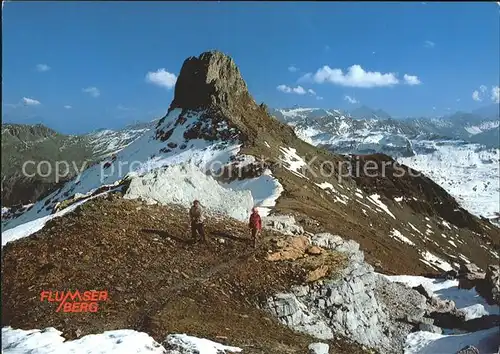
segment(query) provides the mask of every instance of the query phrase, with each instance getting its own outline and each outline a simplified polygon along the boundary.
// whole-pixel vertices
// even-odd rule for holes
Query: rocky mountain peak
[[[245,82],[241,76],[240,71],[231,57],[219,51],[215,50],[203,53],[198,57],[190,57],[184,61],[176,84],[174,97],[170,109],[178,108],[191,109],[207,108],[215,105],[222,107],[230,108],[238,98],[246,97],[250,96]]]

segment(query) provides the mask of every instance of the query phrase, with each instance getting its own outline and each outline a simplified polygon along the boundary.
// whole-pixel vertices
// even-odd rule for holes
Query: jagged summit
[[[190,57],[185,60],[176,83],[174,97],[166,116],[159,121],[156,132],[156,138],[165,142],[179,125],[185,130],[183,136],[185,145],[190,139],[202,139],[212,141],[238,141],[246,146],[258,144],[262,145],[265,140],[269,143],[276,141],[281,142],[296,138],[292,128],[270,116],[264,104],[258,105],[249,92],[246,83],[233,59],[229,56],[219,51],[214,50],[200,54],[198,57]],[[192,117],[189,123],[184,123],[187,117]],[[173,112],[180,109],[180,116]]]
[[[232,58],[225,54],[214,49],[213,51],[205,52],[198,57],[190,57],[185,60],[181,69],[175,88],[175,94],[170,109],[180,108],[185,109],[193,109],[208,108],[215,105],[230,108],[236,99],[243,98],[249,98],[247,86],[241,75],[239,70]]]

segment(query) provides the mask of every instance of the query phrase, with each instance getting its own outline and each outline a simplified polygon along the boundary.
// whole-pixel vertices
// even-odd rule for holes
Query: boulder
[[[421,284],[413,288],[413,290],[415,290],[425,297],[427,299],[431,299],[433,296],[433,292],[430,290],[426,288],[422,285]]]
[[[452,312],[456,310],[456,306],[453,300],[442,300],[435,296],[434,296],[430,298],[430,302],[428,306],[428,313],[447,313]]]
[[[471,289],[475,287],[479,281],[485,279],[485,273],[478,266],[473,263],[470,263],[461,265],[458,273],[459,283],[459,289]]]
[[[309,352],[311,354],[329,354],[329,345],[324,343],[313,343],[308,346]]]
[[[490,265],[487,270],[485,278],[490,287],[490,291],[492,302],[500,306],[500,266],[498,265]]]
[[[420,323],[419,326],[419,330],[433,333],[442,334],[442,329],[432,324],[424,323]]]
[[[323,249],[320,248],[320,247],[312,245],[313,246],[309,246],[306,250],[306,253],[310,255],[321,255],[323,253]]]

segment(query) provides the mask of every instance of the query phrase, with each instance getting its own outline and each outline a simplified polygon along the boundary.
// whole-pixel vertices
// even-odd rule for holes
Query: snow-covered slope
[[[463,207],[476,215],[492,218],[500,211],[500,202],[498,198],[500,191],[498,178],[500,150],[496,147],[486,147],[478,144],[440,137],[436,134],[455,131],[459,135],[463,136],[462,130],[470,136],[478,136],[485,132],[492,132],[499,129],[498,121],[473,119],[466,115],[461,117],[468,125],[457,127],[457,123],[449,118],[419,119],[401,121],[392,119],[382,120],[369,119],[359,120],[340,114],[330,113],[327,117],[296,116],[292,124],[297,134],[302,140],[317,146],[323,146],[334,152],[344,154],[360,154],[383,153],[391,156],[406,165],[425,174],[455,197]],[[310,112],[303,108],[302,112]]]
[[[96,160],[100,160],[113,154],[121,150],[136,140],[146,132],[154,128],[158,121],[157,119],[150,122],[135,124],[116,131],[107,129],[96,131],[84,136],[87,140],[88,145],[90,146],[94,154]]]
[[[102,354],[113,353],[128,354],[166,354],[169,347],[168,353],[199,354],[220,354],[239,353],[243,349],[224,345],[206,339],[194,337],[183,334],[176,334],[168,335],[162,345],[157,342],[146,333],[128,329],[108,331],[102,333],[88,335],[76,340],[66,341],[61,332],[51,327],[41,330],[36,329],[30,330],[14,329],[10,327],[2,327],[2,353],[9,354],[29,353],[34,354]]]
[[[467,144],[454,141],[413,141],[413,145],[416,155],[409,157],[399,157],[398,161],[423,173],[450,193],[464,208],[477,215],[492,218],[500,211],[500,183],[499,179],[500,171],[500,149],[488,149],[476,144]]]

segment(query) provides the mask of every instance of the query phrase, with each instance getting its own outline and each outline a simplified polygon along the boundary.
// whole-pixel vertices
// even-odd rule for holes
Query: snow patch
[[[414,226],[414,225],[409,222],[408,221],[409,226],[415,231],[420,234],[423,235],[423,233]]]
[[[297,154],[295,148],[280,147],[280,150],[284,156],[280,159],[285,163],[285,168],[299,177],[309,179],[305,175],[298,171],[304,166],[306,166],[306,162],[299,156]]]
[[[114,353],[125,354],[166,354],[166,349],[146,333],[128,329],[106,331],[99,334],[90,334],[76,340],[66,341],[61,332],[52,327],[41,330],[36,329],[30,330],[13,329],[12,327],[2,327],[2,354],[11,354],[27,353],[34,354],[101,354]],[[236,347],[228,346],[206,339],[189,336],[185,334],[174,334],[166,336],[165,345],[180,349],[183,353],[216,354],[240,353],[243,349]]]
[[[368,199],[374,204],[391,216],[392,218],[396,219],[396,218],[390,211],[386,205],[380,201],[380,195],[376,194],[374,194],[368,197]]]
[[[428,332],[420,331],[409,334],[406,341],[404,354],[423,354],[452,353],[456,353],[460,350],[469,345],[473,345],[478,349],[480,353],[489,354],[493,354],[498,353],[499,340],[497,327],[490,329],[466,334],[458,335],[444,335]]]
[[[253,201],[253,205],[257,207],[261,216],[267,216],[275,205],[277,200],[280,196],[284,189],[277,179],[273,177],[270,170],[266,169],[261,176],[252,179],[236,180],[227,184],[223,184],[224,187],[237,191],[250,191]],[[245,222],[248,218],[248,214],[244,220]],[[234,204],[232,207],[235,208]]]
[[[214,212],[227,215],[241,221],[246,221],[250,211],[253,206],[253,199],[250,191],[236,191],[224,188],[214,178],[203,173],[198,167],[188,164],[180,164],[152,171],[145,174],[146,175],[132,177],[129,187],[124,196],[125,199],[142,199],[148,202],[157,202],[161,204],[177,204],[189,208],[195,199],[199,200],[202,207]]]
[[[186,350],[190,350],[192,353],[207,354],[239,353],[243,351],[241,348],[223,345],[206,339],[189,336],[185,334],[173,334],[166,337],[166,342],[172,345],[181,347]]]
[[[444,271],[449,271],[454,269],[452,268],[450,264],[436,256],[428,251],[424,251],[426,252],[421,253],[423,259],[421,259],[422,262],[429,265],[429,264],[440,269]]]
[[[389,235],[392,238],[398,239],[400,241],[406,243],[410,245],[415,245],[411,240],[406,237],[399,231],[395,229],[392,229]]]
[[[165,353],[165,349],[146,333],[136,331],[127,329],[119,330],[107,331],[100,334],[90,334],[76,340],[66,341],[61,332],[52,327],[42,330],[35,329],[31,330],[12,329],[11,327],[4,327],[2,330],[2,354],[17,354],[21,353],[40,354],[79,354],[83,353],[96,354],[114,353],[127,354],[137,353],[146,354],[161,354]]]
[[[334,187],[331,183],[325,182],[323,182],[319,184],[317,183],[315,183],[316,185],[322,189],[332,189],[333,191]]]
[[[2,247],[9,242],[11,242],[22,238],[27,237],[36,232],[42,229],[48,221],[58,217],[60,217],[73,211],[79,206],[88,201],[95,198],[103,196],[109,193],[111,191],[106,191],[75,203],[62,210],[50,215],[45,216],[23,224],[17,226],[8,230],[2,231]]]

